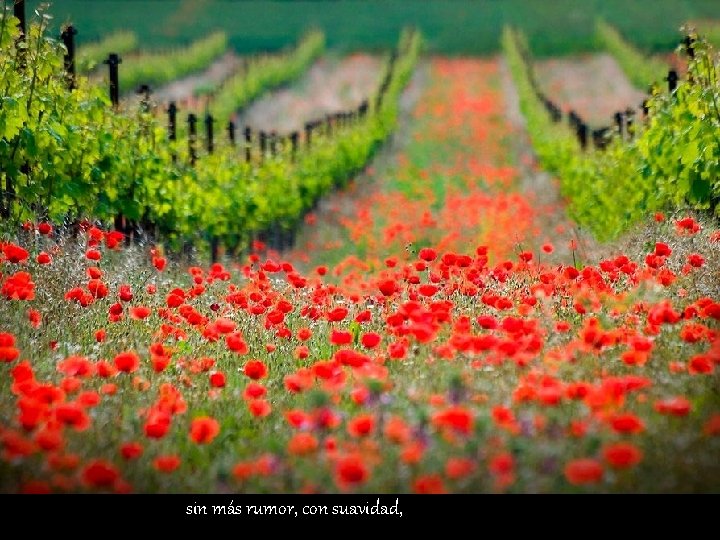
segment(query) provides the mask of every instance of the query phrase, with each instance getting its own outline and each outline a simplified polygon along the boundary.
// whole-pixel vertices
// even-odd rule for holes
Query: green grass
[[[631,37],[634,45],[649,52],[670,51],[678,43],[678,27],[688,20],[720,19],[720,2],[713,0],[556,0],[549,2],[538,0],[362,0],[316,1],[146,0],[62,0],[55,3],[51,9],[58,24],[71,20],[80,30],[79,41],[91,41],[118,29],[134,30],[139,36],[142,44],[148,48],[187,43],[214,30],[223,30],[228,34],[231,44],[241,52],[276,50],[294,43],[309,27],[318,27],[327,34],[329,48],[358,49],[377,49],[392,47],[401,28],[408,25],[416,25],[426,37],[430,52],[444,54],[482,54],[498,52],[502,25],[509,24],[525,32],[536,55],[541,56],[595,50],[594,23],[597,16],[601,16],[626,36]],[[30,0],[27,6],[33,9],[41,2]]]

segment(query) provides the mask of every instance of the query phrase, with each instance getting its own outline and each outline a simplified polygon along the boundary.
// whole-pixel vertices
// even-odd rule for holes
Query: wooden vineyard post
[[[168,118],[168,139],[173,142],[175,142],[177,137],[177,107],[175,101],[171,101],[169,105],[167,110]],[[172,158],[173,162],[177,162],[177,156],[173,151]]]
[[[581,147],[584,151],[587,147],[587,143],[588,127],[585,123],[580,120],[577,125],[576,130],[576,134]]]
[[[620,138],[624,140],[624,112],[619,111],[614,114],[614,120],[617,127],[617,131]]]
[[[294,163],[296,159],[298,148],[299,135],[298,131],[294,131],[290,134],[291,148],[291,158]]]
[[[141,101],[141,105],[143,112],[148,112],[150,109],[150,95],[152,94],[152,90],[149,85],[145,84],[141,84],[136,91],[136,93],[142,95],[143,97]]]
[[[119,104],[119,84],[118,65],[123,62],[119,55],[115,53],[110,53],[107,59],[103,63],[109,66],[109,93],[112,104],[116,109]]]
[[[307,149],[310,149],[312,144],[312,133],[313,125],[311,122],[307,122],[304,127],[305,129],[305,140]]]
[[[206,130],[206,149],[209,154],[213,154],[214,150],[214,136],[213,129],[214,119],[212,115],[208,113],[205,117],[204,121]]]
[[[247,163],[250,163],[251,159],[252,129],[247,125],[244,130],[245,148],[245,159]]]
[[[19,39],[24,39],[26,34],[26,27],[25,4],[25,0],[14,0],[14,16],[19,19],[19,27],[21,31],[21,38]]]
[[[272,131],[270,134],[270,152],[272,157],[275,157],[277,153],[277,135],[276,131]]]
[[[626,121],[625,126],[627,137],[628,139],[632,139],[634,135],[634,129],[633,124],[635,111],[631,108],[627,108],[625,112],[625,117]]]
[[[694,58],[695,56],[694,46],[695,40],[691,35],[686,35],[682,42],[685,47],[685,50],[689,58]]]
[[[191,167],[195,165],[197,159],[197,155],[195,145],[197,138],[197,119],[196,114],[190,113],[187,120],[189,128],[188,143],[188,148],[190,157],[190,161]]]
[[[232,120],[230,121],[229,121],[227,126],[228,138],[231,145],[231,146],[235,147],[236,143],[236,128],[235,124]]]
[[[676,89],[679,78],[676,70],[672,69],[674,70],[669,70],[666,80],[668,83],[668,91],[671,93]]]
[[[64,56],[64,68],[66,73],[69,89],[74,89],[76,84],[75,50],[74,36],[77,35],[77,30],[71,25],[63,29],[61,35],[61,39],[66,49],[66,52]]]
[[[25,4],[24,0],[15,0],[14,5],[14,15],[19,21],[18,26],[20,30],[20,34],[17,40],[18,45],[26,39],[26,27]],[[26,49],[19,46],[17,52],[18,64],[21,68],[25,66],[25,59]]]
[[[260,158],[262,163],[264,161],[266,152],[267,150],[267,135],[264,131],[260,131],[259,136]]]

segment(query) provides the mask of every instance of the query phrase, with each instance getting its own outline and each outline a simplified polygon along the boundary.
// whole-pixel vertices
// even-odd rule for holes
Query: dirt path
[[[542,242],[548,242],[558,234],[565,234],[576,242],[578,255],[584,261],[597,260],[599,251],[596,243],[590,234],[585,232],[566,215],[563,201],[559,188],[559,181],[542,169],[535,155],[526,127],[525,119],[520,109],[519,98],[508,67],[503,59],[500,63],[501,81],[506,107],[506,116],[512,130],[511,148],[515,155],[514,160],[519,171],[520,189],[530,197],[536,210],[536,225]],[[564,260],[573,257],[568,242],[555,246],[555,257]]]
[[[171,82],[159,88],[152,88],[151,100],[155,103],[161,105],[167,104],[171,101],[176,101],[179,107],[196,106],[200,99],[195,94],[205,86],[217,86],[235,73],[242,67],[242,57],[233,51],[228,51],[217,59],[202,72],[194,73]],[[135,92],[125,94],[122,101],[134,103],[139,102],[140,98]]]
[[[488,246],[492,261],[516,258],[521,251],[528,250],[545,263],[572,264],[575,258],[587,263],[595,251],[591,241],[567,217],[555,180],[540,170],[532,152],[509,73],[500,60],[432,58],[421,65],[404,97],[399,125],[392,139],[363,175],[355,179],[347,189],[325,198],[314,213],[309,215],[294,250],[283,255],[306,270],[316,265],[326,265],[347,284],[352,282],[349,276],[382,270],[388,259],[412,260],[414,251],[428,244],[450,252],[470,253],[480,246]],[[551,243],[550,254],[541,250],[541,245]]]
[[[217,86],[236,72],[242,66],[242,58],[233,51],[228,51],[224,55],[213,62],[204,72],[193,74],[173,82],[157,90],[154,94],[155,101],[162,103],[174,100],[179,102],[191,98],[206,85]]]
[[[238,125],[283,133],[301,128],[304,122],[318,118],[323,118],[325,114],[346,110],[358,106],[362,100],[371,95],[377,85],[382,64],[379,58],[365,54],[355,54],[341,59],[331,56],[326,56],[315,62],[299,81],[291,86],[266,94],[240,113],[237,121]]]
[[[299,231],[296,241],[296,249],[283,255],[295,262],[298,266],[308,268],[312,264],[324,262],[308,255],[316,250],[335,249],[347,242],[347,233],[345,224],[354,219],[362,209],[363,204],[377,195],[382,189],[382,178],[387,175],[398,165],[399,156],[403,156],[413,133],[414,118],[412,114],[427,85],[430,69],[430,62],[422,61],[415,70],[413,76],[401,96],[399,103],[399,115],[397,128],[384,145],[364,172],[351,180],[344,190],[332,192],[320,200],[315,211],[306,216],[306,225]]]
[[[647,94],[633,87],[618,64],[610,54],[597,54],[570,58],[557,58],[536,62],[535,69],[540,85],[550,98],[559,103],[565,111],[574,110],[592,126],[597,127],[612,124],[614,113],[629,108],[638,109]]]

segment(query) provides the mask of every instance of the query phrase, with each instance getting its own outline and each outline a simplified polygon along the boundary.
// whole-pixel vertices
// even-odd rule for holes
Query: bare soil
[[[552,242],[555,248],[551,259],[568,263],[573,255],[569,245],[572,240],[576,246],[577,256],[585,263],[598,260],[599,249],[597,244],[590,233],[583,230],[566,215],[565,203],[560,193],[559,181],[541,168],[533,149],[526,127],[525,119],[520,109],[519,98],[506,62],[501,59],[500,64],[501,79],[505,106],[505,113],[512,130],[512,136],[508,138],[511,150],[515,155],[515,165],[519,172],[519,189],[531,200],[536,211],[535,224],[537,231],[537,239],[541,242]],[[566,242],[558,242],[557,238],[564,238]]]
[[[309,220],[299,229],[294,249],[282,254],[286,258],[303,269],[310,260],[306,255],[319,247],[348,241],[343,223],[357,215],[359,206],[382,188],[382,179],[388,171],[397,166],[399,158],[410,141],[414,119],[412,113],[425,88],[429,78],[430,64],[428,60],[420,60],[409,82],[400,97],[397,127],[374,157],[364,172],[352,179],[344,189],[331,192],[320,199]]]
[[[573,110],[593,127],[612,126],[614,113],[628,108],[639,109],[646,96],[644,92],[637,89],[631,84],[620,67],[610,54],[594,54],[568,58],[555,58],[537,62],[535,68],[538,81],[544,92],[566,112]]]
[[[344,111],[355,108],[365,99],[372,95],[379,82],[382,65],[380,58],[365,54],[355,54],[342,58],[326,56],[318,60],[303,76],[300,80],[290,86],[268,93],[256,100],[238,114],[237,124],[241,126],[249,126],[255,129],[284,133],[302,128],[304,122],[324,118],[326,114]]]
[[[235,73],[242,65],[242,57],[232,51],[228,51],[212,63],[206,70],[186,76],[171,82],[157,89],[151,87],[151,102],[155,105],[160,105],[163,110],[170,101],[175,101],[180,109],[198,109],[206,99],[195,95],[203,86],[210,85],[217,86]],[[143,97],[133,92],[125,95],[122,99],[123,103],[137,105]]]

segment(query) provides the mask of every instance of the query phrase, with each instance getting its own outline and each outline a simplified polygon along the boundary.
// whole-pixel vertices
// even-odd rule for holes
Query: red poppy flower
[[[381,293],[385,296],[391,296],[396,293],[399,289],[397,284],[395,280],[391,279],[384,279],[378,282],[378,287]]]
[[[153,257],[152,262],[153,266],[159,271],[163,271],[165,267],[167,262],[166,258],[162,257]]]
[[[716,413],[709,418],[705,423],[703,427],[703,433],[708,436],[716,436],[720,435],[720,414]]]
[[[217,371],[211,373],[209,377],[210,386],[214,388],[223,388],[226,384],[226,375],[222,372]]]
[[[226,334],[230,333],[234,331],[236,327],[236,323],[232,320],[224,317],[220,317],[213,323],[218,332],[222,334]]]
[[[118,370],[123,372],[130,373],[135,372],[139,367],[140,363],[140,359],[137,354],[131,351],[127,351],[119,354],[115,356],[114,361],[115,366]]]
[[[597,460],[589,458],[582,458],[571,461],[565,466],[564,473],[566,478],[571,484],[578,485],[596,483],[602,479],[603,473],[603,469],[601,464]]]
[[[105,460],[98,459],[88,463],[82,472],[82,481],[89,487],[108,487],[113,485],[120,475],[113,464]]]
[[[163,411],[155,409],[152,409],[149,413],[146,421],[144,425],[144,431],[146,436],[150,438],[159,439],[165,436],[170,428],[171,420],[171,416],[167,413]]]
[[[266,365],[262,361],[258,360],[250,360],[245,364],[244,371],[245,375],[254,380],[257,380],[265,377],[268,371]]]
[[[95,371],[95,366],[87,358],[78,356],[71,356],[57,363],[57,371],[71,377],[88,377],[93,375]]]
[[[8,333],[0,333],[0,362],[10,363],[19,357],[19,350],[15,346],[15,339],[13,335]]]
[[[23,248],[17,245],[10,243],[2,245],[2,250],[8,262],[16,264],[26,261],[29,257],[29,253]]]
[[[343,457],[338,460],[335,467],[335,474],[336,482],[342,487],[352,487],[366,482],[369,477],[369,471],[362,458],[358,455],[351,454]]]
[[[235,352],[241,355],[247,354],[250,351],[241,333],[237,332],[233,332],[226,336],[226,343],[228,347],[231,351]]]
[[[606,446],[603,450],[603,457],[608,464],[614,468],[619,469],[629,468],[639,463],[643,459],[643,454],[634,444],[623,442],[619,442]]]
[[[702,374],[712,374],[714,370],[714,364],[708,355],[694,355],[690,360],[688,368],[688,372],[693,375]]]
[[[441,428],[449,428],[457,432],[467,435],[471,433],[474,425],[474,420],[473,416],[469,410],[461,406],[454,406],[434,414],[432,418],[433,424]]]
[[[619,433],[638,433],[644,431],[644,424],[637,416],[631,413],[625,413],[623,414],[617,414],[612,417],[610,421],[613,430]]]
[[[505,452],[493,457],[489,463],[488,467],[491,473],[495,475],[505,475],[513,472],[515,463],[512,454]]]
[[[160,472],[169,473],[174,471],[181,465],[181,460],[179,456],[175,455],[161,455],[156,458],[153,462],[154,468]]]
[[[695,253],[688,255],[688,264],[689,264],[693,267],[698,268],[702,267],[705,261],[704,257],[702,255]]]
[[[48,451],[56,451],[62,449],[64,442],[61,430],[44,427],[35,433],[34,440],[37,445],[43,450]]]
[[[151,309],[145,306],[130,307],[130,312],[131,318],[137,320],[141,320],[146,318],[152,313]]]
[[[456,480],[464,478],[473,473],[477,467],[475,462],[471,459],[465,458],[452,457],[446,461],[445,472],[448,478]]]
[[[381,336],[379,334],[372,332],[367,333],[363,334],[360,341],[365,348],[371,349],[375,347],[379,344],[381,340]]]
[[[290,454],[302,456],[314,453],[318,449],[319,445],[318,440],[312,434],[305,432],[297,433],[291,438],[288,444],[288,451]]]
[[[8,300],[12,300],[29,301],[35,299],[35,284],[32,280],[32,277],[29,273],[20,271],[7,278],[0,289],[0,293]]]
[[[662,414],[666,414],[680,417],[687,416],[690,412],[692,408],[690,401],[681,396],[678,396],[670,398],[656,401],[654,407],[656,411]]]
[[[99,279],[92,279],[88,284],[88,289],[90,293],[93,297],[98,299],[105,298],[108,293],[108,287],[104,282]]]
[[[129,442],[121,445],[120,450],[122,457],[126,460],[131,460],[139,458],[143,452],[143,448],[141,444],[137,442]]]
[[[208,444],[220,433],[220,424],[213,418],[206,416],[203,416],[193,419],[190,428],[190,439],[197,444]]]
[[[413,481],[413,492],[417,494],[442,494],[447,493],[447,490],[440,475],[434,474],[430,475],[424,475],[419,477]]]
[[[348,423],[347,429],[349,434],[355,437],[364,437],[370,435],[373,431],[375,422],[373,416],[369,414],[362,414],[354,417]]]
[[[428,262],[432,262],[437,258],[437,254],[435,250],[431,248],[423,248],[419,251],[418,255],[421,260]]]
[[[263,418],[267,416],[271,413],[272,409],[270,403],[263,399],[254,399],[249,401],[248,402],[248,408],[250,412],[254,417],[259,418]]]
[[[88,249],[86,252],[86,258],[90,260],[96,261],[100,260],[102,256],[100,252],[101,251],[99,251],[95,249]]]
[[[353,334],[347,331],[332,330],[330,338],[330,343],[338,346],[351,344],[353,340]]]
[[[345,319],[348,313],[348,309],[341,307],[337,307],[328,312],[327,317],[329,321],[334,322],[339,322]]]
[[[399,417],[393,415],[385,424],[383,432],[385,437],[391,442],[397,444],[404,444],[410,439],[411,435],[410,427],[406,423],[406,422]]]
[[[58,422],[72,427],[77,431],[83,431],[89,428],[91,423],[90,417],[87,414],[84,407],[76,403],[70,402],[57,405],[55,409],[55,416]]]

